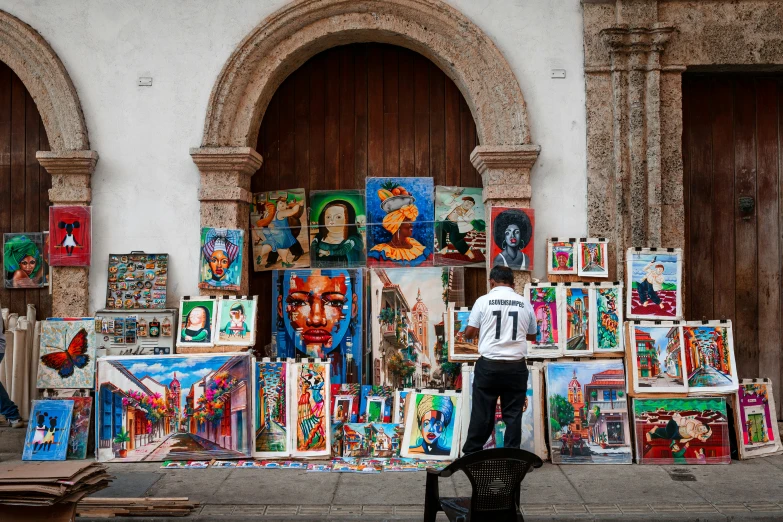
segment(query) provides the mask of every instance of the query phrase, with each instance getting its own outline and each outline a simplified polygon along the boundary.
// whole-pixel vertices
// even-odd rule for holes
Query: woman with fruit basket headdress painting
[[[381,189],[377,192],[381,202],[381,208],[386,213],[381,226],[393,236],[388,242],[378,244],[372,247],[367,255],[383,264],[394,264],[415,267],[425,263],[431,259],[432,251],[413,237],[414,228],[413,223],[419,214],[419,210],[415,204],[415,198],[403,186],[390,181],[383,184]]]

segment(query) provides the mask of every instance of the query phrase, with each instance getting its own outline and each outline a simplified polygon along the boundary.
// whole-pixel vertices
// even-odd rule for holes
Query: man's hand
[[[472,340],[477,337],[478,337],[479,333],[479,328],[476,328],[471,326],[467,326],[464,336],[466,340]]]
[[[536,340],[537,334],[533,333],[535,334],[527,334],[526,336],[526,340],[530,342],[535,342]]]

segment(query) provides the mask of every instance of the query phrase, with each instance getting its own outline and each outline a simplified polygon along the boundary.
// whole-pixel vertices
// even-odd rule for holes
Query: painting
[[[215,297],[183,297],[180,302],[180,310],[179,331],[176,344],[178,346],[207,347],[213,345],[213,333],[215,328],[217,300]]]
[[[411,391],[410,401],[400,453],[402,457],[415,458],[424,458],[434,460],[453,460],[458,456],[461,428],[461,406],[462,396],[454,391],[439,392],[434,390]]]
[[[27,429],[22,457],[22,461],[62,461],[66,459],[74,402],[69,400],[34,400]]]
[[[353,268],[366,266],[366,250],[365,246],[366,226],[365,195],[362,190],[332,190],[330,191],[311,191],[310,226],[310,266],[314,268]]]
[[[726,400],[722,397],[700,398],[693,397],[673,398],[661,398],[652,399],[633,399],[637,462],[641,464],[669,465],[674,464],[729,464],[731,460]]]
[[[783,447],[781,443],[772,386],[770,379],[745,379],[740,382],[738,393],[735,397],[734,411],[738,437],[738,446],[740,458],[745,459],[782,453]]]
[[[91,206],[49,206],[49,231],[51,235],[49,249],[49,266],[90,266],[91,262]]]
[[[242,274],[242,258],[244,247],[244,231],[239,229],[209,228],[201,228],[201,259],[198,288],[216,290],[239,291]]]
[[[556,464],[630,464],[632,460],[631,439],[629,424],[625,376],[623,360],[600,360],[557,362],[546,362],[546,383],[548,410],[548,423],[552,462]]]
[[[565,240],[558,238],[551,238],[547,240],[547,257],[548,261],[547,268],[547,273],[551,275],[577,275],[577,267],[575,250],[578,243],[571,239]]]
[[[682,319],[681,284],[682,256],[682,249],[643,249],[629,248],[626,255],[627,297],[627,318],[634,319],[673,320]]]
[[[282,457],[289,456],[291,452],[289,421],[290,417],[289,410],[290,404],[288,380],[289,365],[287,362],[263,360],[256,363],[255,431],[255,446],[253,450],[253,457]]]
[[[397,389],[394,393],[394,401],[392,413],[392,422],[399,424],[404,424],[405,420],[405,414],[406,402],[408,395],[413,389]]]
[[[634,393],[688,393],[688,384],[684,376],[684,351],[682,333],[682,329],[677,323],[645,322],[635,321],[628,324],[630,344],[630,352],[629,356],[632,366],[631,374]]]
[[[5,233],[3,237],[3,253],[4,287],[8,289],[20,289],[39,288],[45,286],[46,281],[45,266],[43,256],[43,237],[41,233]]]
[[[479,188],[435,186],[435,266],[484,266],[486,255],[486,222],[483,201],[483,190]]]
[[[444,317],[450,302],[456,307],[464,306],[463,267],[458,267],[402,269],[374,269],[370,271],[372,366],[371,382],[396,388],[411,387],[451,388],[459,375],[459,365],[448,361],[448,338]]]
[[[361,390],[360,421],[367,423],[376,422],[387,423],[392,422],[392,410],[394,395],[394,389],[388,386],[362,385]]]
[[[42,257],[43,265],[42,270],[44,282],[43,283],[44,286],[48,286],[51,277],[50,274],[49,253],[50,247],[50,235],[48,231],[44,231],[42,234],[43,241],[42,250]]]
[[[447,312],[447,324],[449,336],[448,343],[448,360],[452,362],[475,361],[479,358],[478,347],[478,335],[471,340],[465,339],[465,332],[467,328],[470,314],[470,310],[465,309],[455,310],[451,306]]]
[[[97,371],[96,410],[97,460],[116,462],[204,460],[249,458],[253,450],[253,375],[252,356],[248,353],[148,356],[112,356],[99,358]]]
[[[566,283],[562,289],[563,295],[563,302],[565,310],[564,323],[565,331],[561,338],[563,356],[582,356],[592,353],[591,335],[590,285],[579,283]]]
[[[524,292],[532,307],[535,315],[537,328],[535,341],[528,342],[528,356],[533,357],[543,357],[548,358],[561,356],[561,330],[560,309],[561,295],[556,284],[546,283],[527,283]]]
[[[381,178],[366,178],[366,200],[368,221],[367,242],[367,266],[384,267],[416,267],[433,266],[434,238],[434,189],[433,178],[404,178],[385,177]]]
[[[87,458],[87,449],[89,437],[90,424],[93,401],[93,397],[73,397],[61,399],[73,402],[73,408],[70,427],[66,457],[67,460],[81,460]]]
[[[343,383],[341,384],[332,384],[331,389],[331,403],[330,407],[332,432],[332,455],[339,456],[343,454],[343,425],[346,423],[355,423],[359,421],[360,416],[361,390],[362,386],[358,383]]]
[[[683,333],[685,364],[689,393],[696,394],[722,393],[735,392],[738,388],[738,381],[736,361],[734,354],[732,325],[730,321],[693,321],[685,324],[682,329]]]
[[[255,345],[256,332],[257,296],[250,297],[224,297],[217,302],[217,320],[214,337],[214,344],[220,345],[251,346]]]
[[[77,389],[92,388],[94,384],[94,378],[96,354],[95,323],[94,318],[74,319],[76,320],[49,319],[41,322],[40,351],[37,379],[37,389]]]
[[[591,319],[593,325],[591,330],[593,334],[591,338],[594,353],[624,353],[623,306],[623,283],[600,283],[592,289],[592,310]]]
[[[272,277],[272,341],[278,357],[302,357],[328,359],[330,363],[331,382],[338,384],[351,381],[362,382],[363,338],[363,269],[295,269],[274,271]]]
[[[534,267],[534,229],[535,223],[534,210],[530,208],[519,208],[491,207],[491,216],[490,237],[492,241],[490,252],[493,266],[503,266],[515,270],[532,271]]]
[[[106,308],[117,310],[146,309],[161,309],[166,308],[168,268],[168,254],[148,254],[139,252],[126,254],[109,254],[106,302]]]
[[[608,264],[608,241],[603,238],[582,238],[579,243],[578,254],[578,275],[584,277],[605,278],[609,277]]]
[[[293,365],[293,373],[296,405],[291,404],[294,411],[292,418],[293,423],[296,427],[295,441],[293,449],[293,455],[302,457],[329,456],[331,451],[331,440],[330,417],[327,407],[330,403],[330,371],[328,362],[311,362],[306,359],[302,362]]]
[[[308,267],[310,263],[307,223],[307,207],[304,188],[254,193],[250,210],[253,265],[255,271]]]
[[[361,457],[384,458],[398,457],[400,450],[400,436],[398,424],[375,422],[371,423],[348,423],[343,426],[343,436],[344,444],[343,457]]]

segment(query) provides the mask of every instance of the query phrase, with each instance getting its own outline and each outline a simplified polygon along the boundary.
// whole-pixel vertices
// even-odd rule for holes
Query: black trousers
[[[474,373],[471,417],[466,441],[463,447],[463,453],[468,454],[482,450],[494,429],[497,399],[500,397],[503,420],[506,425],[504,447],[509,448],[520,448],[521,442],[522,417],[527,391],[528,371],[525,361],[515,362],[503,362],[486,359],[482,357],[476,363]]]

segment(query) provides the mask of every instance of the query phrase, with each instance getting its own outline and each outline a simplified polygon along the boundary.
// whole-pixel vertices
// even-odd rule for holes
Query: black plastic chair
[[[441,471],[427,469],[424,518],[424,522],[435,522],[438,511],[444,511],[451,522],[480,522],[484,521],[501,522],[518,522],[524,520],[520,511],[520,485],[526,474],[533,468],[540,468],[544,462],[536,455],[520,449],[506,448],[497,448],[477,452],[458,459]],[[464,471],[472,485],[472,497],[439,498],[438,479],[451,477],[456,471]]]

